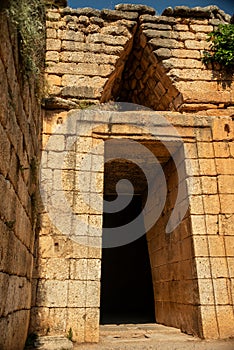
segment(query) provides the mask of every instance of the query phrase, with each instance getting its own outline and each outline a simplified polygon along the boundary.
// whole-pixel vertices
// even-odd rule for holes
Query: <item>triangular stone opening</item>
[[[126,48],[116,65],[116,70],[111,76],[103,91],[102,98],[102,102],[113,101],[126,102],[138,104],[156,110],[168,110],[177,111],[181,105],[183,101],[182,95],[174,85],[169,77],[166,73],[167,72],[161,61],[154,52],[152,46],[148,43],[147,38],[144,34],[141,27],[138,27],[133,39],[127,43]]]

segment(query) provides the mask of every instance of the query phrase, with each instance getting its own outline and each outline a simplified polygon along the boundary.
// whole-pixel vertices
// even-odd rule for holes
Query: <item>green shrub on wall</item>
[[[18,34],[21,64],[23,72],[27,77],[34,76],[34,78],[39,77],[44,60],[45,34],[45,17],[44,4],[43,0],[10,0],[10,5],[8,9],[9,18],[12,23],[16,28]]]
[[[208,34],[208,38],[207,40],[211,43],[210,47],[210,51],[205,51],[203,54],[203,62],[206,64],[214,62],[218,63],[227,68],[234,67],[234,24],[220,24],[217,29]]]

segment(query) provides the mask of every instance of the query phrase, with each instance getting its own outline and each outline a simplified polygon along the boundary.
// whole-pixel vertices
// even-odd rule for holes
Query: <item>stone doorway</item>
[[[139,323],[156,322],[173,324],[178,312],[174,310],[168,293],[173,293],[174,279],[181,280],[180,271],[177,276],[170,276],[170,268],[173,272],[178,266],[178,262],[181,258],[180,253],[180,232],[170,235],[166,234],[166,226],[174,207],[178,189],[178,180],[174,162],[170,153],[178,153],[178,157],[182,156],[181,166],[183,167],[183,155],[179,143],[168,142],[169,151],[160,141],[138,141],[143,148],[142,155],[140,149],[134,150],[134,143],[132,149],[123,152],[125,157],[121,160],[122,148],[132,147],[119,143],[118,138],[114,138],[111,143],[105,142],[104,192],[104,200],[114,201],[117,196],[116,185],[122,178],[130,181],[134,189],[133,198],[128,207],[132,206],[135,210],[123,210],[114,214],[106,214],[104,204],[103,227],[117,227],[125,225],[134,220],[135,217],[141,213],[141,220],[137,223],[142,226],[142,230],[145,234],[141,237],[133,238],[131,243],[116,248],[102,249],[101,306],[101,324],[116,323]],[[148,150],[158,161],[163,172],[153,168],[152,157],[146,158]],[[151,200],[151,214],[147,213],[143,209],[150,193]],[[128,190],[123,186],[118,195],[128,198]],[[145,227],[149,218],[155,222],[147,233]],[[137,272],[129,267],[133,265],[134,253],[139,255],[135,262]],[[129,155],[137,158],[137,165],[128,159]],[[146,179],[144,168],[150,169],[150,177]],[[113,158],[112,153],[117,158],[107,162],[106,159]],[[161,209],[159,220],[153,217],[157,215]],[[134,236],[134,227],[129,236]],[[173,249],[178,256],[173,258]],[[142,288],[142,284],[148,285],[146,289]],[[139,290],[134,296],[134,288]],[[164,185],[162,179],[162,172],[165,179]],[[165,186],[168,192],[163,193]],[[147,152],[143,153],[145,148]],[[145,275],[143,270],[145,266]]]
[[[101,250],[101,241],[105,237],[102,226],[103,202],[103,195],[108,196],[116,195],[116,184],[122,179],[127,178],[134,188],[133,195],[141,198],[143,208],[149,197],[148,209],[143,212],[150,263],[154,296],[154,309],[157,323],[179,328],[185,332],[201,336],[201,316],[200,312],[197,267],[201,257],[196,258],[195,251],[197,238],[193,233],[196,228],[193,220],[202,215],[200,207],[194,207],[194,200],[200,200],[200,188],[195,156],[196,143],[195,132],[201,131],[194,128],[194,120],[184,120],[184,116],[177,115],[173,120],[181,132],[186,133],[182,140],[161,117],[162,114],[149,111],[105,112],[100,115],[94,109],[80,115],[76,112],[70,115],[72,124],[79,119],[79,129],[80,135],[78,153],[73,151],[75,161],[71,171],[71,162],[65,163],[70,168],[64,172],[64,183],[68,176],[76,175],[72,187],[68,187],[74,219],[79,218],[76,233],[79,243],[62,236],[41,236],[41,242],[50,240],[56,246],[62,246],[61,250],[45,252],[44,257],[52,262],[63,264],[71,261],[74,272],[66,281],[59,284],[67,286],[69,312],[66,325],[67,329],[72,328],[78,341],[98,341],[99,337]],[[55,304],[54,291],[58,287],[50,281],[38,281],[42,285],[38,299],[42,307]],[[138,150],[134,150],[136,144],[152,152],[164,174],[164,184],[158,171],[152,171],[155,160]],[[118,144],[119,140],[131,140],[132,145]],[[88,240],[88,247],[80,244],[80,237]],[[176,225],[167,228],[173,214]],[[128,191],[123,187],[118,194],[129,195]],[[189,123],[193,125],[180,130],[180,126]],[[54,152],[49,150],[48,155],[52,162]],[[84,230],[86,222],[90,223],[88,233]],[[142,168],[149,172],[146,180]],[[109,140],[113,141],[108,149],[107,145]],[[62,311],[67,311],[65,306],[61,305]],[[146,194],[148,194],[149,183],[151,197]],[[76,320],[84,322],[77,324]],[[105,179],[103,189],[103,175]],[[139,163],[134,163],[135,158]],[[151,225],[147,224],[152,219]]]
[[[101,290],[100,317],[100,324],[106,324],[150,323],[155,322],[153,289],[151,271],[146,236],[144,235],[133,242],[119,247],[111,248],[103,248],[102,253]],[[104,209],[103,222],[103,227],[116,227],[123,225],[131,220],[142,211],[142,199],[140,195],[135,195],[125,209],[120,212],[107,214]],[[114,200],[113,196],[103,196],[107,200]],[[142,215],[142,227],[144,230],[144,219]]]

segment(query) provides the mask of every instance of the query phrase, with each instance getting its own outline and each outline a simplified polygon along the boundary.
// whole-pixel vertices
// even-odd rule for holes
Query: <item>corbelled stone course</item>
[[[215,6],[188,8],[183,6],[166,9],[161,16],[155,15],[155,11],[150,7],[143,5],[120,4],[116,6],[114,10],[106,10],[98,11],[88,8],[75,10],[67,8],[48,12],[47,36],[48,34],[47,71],[50,94],[67,99],[98,99],[102,102],[112,99],[118,99],[141,103],[145,100],[151,108],[194,111],[206,110],[210,107],[223,109],[222,104],[226,107],[233,105],[231,99],[233,87],[231,73],[224,76],[219,73],[220,67],[206,67],[202,62],[202,55],[204,50],[209,50],[209,44],[207,40],[207,34],[213,30],[220,23],[226,23],[231,19]],[[167,86],[162,95],[158,86],[155,90],[155,94],[151,95],[153,90],[152,79],[159,82],[158,73],[160,69],[160,77],[164,76],[163,86]],[[200,87],[203,81],[208,82],[217,79],[217,85],[212,87],[214,94],[210,91],[211,85],[203,84],[204,94],[200,94],[201,100],[197,97],[197,87]],[[180,97],[172,97],[169,85],[180,92]],[[99,76],[103,77],[103,83],[96,86],[94,78]],[[219,94],[222,79],[226,79],[226,88]],[[126,73],[131,69],[136,71],[134,80],[132,74]],[[74,76],[69,82],[65,79],[66,75]],[[54,76],[58,76],[61,80],[54,84]],[[139,86],[137,81],[144,77]],[[72,80],[78,85],[73,87]],[[70,85],[64,87],[64,81]],[[125,88],[121,85],[126,81]],[[173,98],[178,102],[172,103]],[[157,70],[152,67],[157,65]],[[193,83],[197,80],[197,85]],[[150,71],[150,75],[146,71]]]

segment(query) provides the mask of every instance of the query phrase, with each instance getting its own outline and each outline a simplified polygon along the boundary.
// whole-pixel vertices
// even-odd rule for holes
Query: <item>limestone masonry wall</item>
[[[155,295],[156,320],[161,323],[175,326],[192,333],[208,338],[225,338],[233,335],[234,319],[233,312],[234,308],[233,297],[234,288],[233,271],[234,254],[233,245],[234,210],[233,203],[233,146],[233,120],[229,117],[208,117],[185,114],[184,123],[181,115],[163,113],[180,132],[184,142],[184,160],[180,165],[186,168],[182,183],[188,183],[184,188],[184,193],[181,205],[186,205],[186,200],[190,202],[189,210],[178,227],[170,234],[166,234],[165,229],[171,211],[174,206],[178,188],[177,172],[172,161],[167,162],[165,168],[168,184],[168,199],[162,216],[147,234]],[[183,128],[179,128],[183,123]],[[156,190],[160,192],[160,187]]]
[[[31,301],[31,285],[36,219],[36,204],[37,172],[36,165],[40,150],[40,140],[41,126],[40,107],[36,94],[33,78],[29,80],[23,78],[21,71],[22,67],[19,57],[17,34],[10,24],[6,15],[0,11],[0,94],[0,202],[0,231],[1,235],[0,246],[0,348],[10,350],[23,349],[27,335],[30,315]]]
[[[72,333],[74,342],[98,342],[99,336],[103,198],[105,173],[105,142],[110,139],[128,138],[148,147],[160,161],[167,183],[167,199],[159,219],[147,233],[147,238],[154,292],[156,322],[180,328],[184,332],[206,338],[225,338],[233,336],[234,322],[234,206],[234,146],[234,85],[232,72],[227,72],[218,65],[205,66],[201,60],[204,50],[209,49],[206,35],[221,23],[228,23],[231,18],[215,6],[191,8],[184,7],[168,8],[159,17],[153,8],[143,5],[119,4],[112,10],[97,10],[89,8],[73,9],[66,7],[67,0],[48,0],[46,17],[47,45],[45,60],[45,91],[41,109],[34,79],[23,76],[19,50],[18,36],[4,12],[0,10],[0,196],[0,350],[22,350],[28,333],[65,337]],[[91,105],[98,105],[110,101],[135,103],[149,108],[123,112],[109,106],[100,113],[98,109],[85,109]],[[159,178],[153,173],[153,198],[150,209],[154,214],[162,198]],[[165,230],[175,206],[179,224],[169,235]],[[39,185],[46,188],[43,208],[37,201],[39,165],[42,171]],[[178,209],[175,205],[181,182],[183,186]],[[99,208],[95,207],[97,195],[102,199]],[[169,148],[161,147],[161,135]],[[187,211],[185,216],[179,217],[185,206]],[[175,163],[176,154],[180,156],[181,162]],[[139,189],[144,181],[138,178]],[[63,193],[64,199],[55,201]],[[140,195],[145,196],[145,186]],[[129,178],[133,177],[129,166]],[[40,228],[38,223],[40,209]]]
[[[155,10],[147,6],[119,4],[115,10],[97,10],[86,8],[77,10],[66,8],[49,10],[47,14],[47,47],[46,60],[47,64],[46,75],[49,98],[45,100],[46,108],[62,108],[66,109],[77,108],[82,104],[95,103],[116,100],[142,104],[155,110],[174,110],[194,112],[204,111],[208,114],[212,114],[233,113],[234,97],[232,75],[224,72],[219,65],[206,67],[201,60],[203,51],[209,48],[209,44],[206,39],[208,33],[216,28],[219,23],[228,23],[230,17],[214,6],[190,9],[181,7],[174,9],[166,9],[161,16],[155,15]]]
[[[53,147],[44,148],[45,159],[43,163],[44,179],[55,195],[61,191],[61,185],[58,181],[58,171],[62,168],[63,188],[73,212],[80,221],[78,225],[64,212],[62,216],[57,209],[57,224],[61,215],[63,227],[68,235],[64,235],[51,221],[47,213],[43,214],[39,245],[38,268],[34,276],[37,287],[31,317],[31,330],[44,335],[67,334],[71,327],[75,341],[99,341],[99,314],[101,249],[88,246],[92,241],[100,239],[102,234],[102,211],[97,211],[92,207],[96,193],[103,194],[103,167],[104,155],[100,149],[98,153],[92,154],[92,160],[82,168],[82,159],[89,157],[95,145],[101,144],[110,137],[114,138],[125,137],[140,142],[149,139],[153,143],[155,138],[142,128],[142,117],[159,128],[157,122],[160,115],[164,116],[178,131],[183,141],[182,150],[178,148],[182,177],[182,196],[180,200],[180,207],[189,205],[187,213],[178,227],[168,234],[165,229],[175,204],[179,186],[175,165],[171,158],[167,161],[168,153],[164,153],[159,145],[155,148],[157,158],[164,159],[164,169],[167,181],[168,196],[163,212],[156,224],[147,232],[147,236],[154,289],[156,322],[180,328],[185,332],[207,338],[226,338],[232,336],[234,327],[233,300],[234,277],[233,272],[234,253],[233,246],[233,148],[233,121],[231,117],[199,116],[193,114],[173,112],[148,112],[98,113],[88,109],[85,114],[86,118],[81,123],[75,123],[77,132],[83,131],[74,148],[70,149],[69,156],[63,164],[58,160],[68,151],[67,147],[71,134],[67,135],[60,130],[51,132],[60,123],[65,123],[67,118],[80,120],[80,110],[68,112],[50,111],[44,123],[44,139],[51,135],[54,140]],[[153,211],[160,200],[160,182],[155,175],[155,188],[156,198],[152,203]],[[95,226],[96,230],[84,229],[82,222]],[[166,133],[168,141],[173,149],[170,135]],[[80,127],[87,122],[87,130]],[[72,239],[78,239],[79,244]]]
[[[56,126],[79,117],[80,110],[90,105],[112,101],[129,102],[142,105],[156,111],[164,111],[163,115],[177,130],[184,142],[184,152],[181,165],[184,169],[184,197],[181,206],[189,203],[187,214],[177,229],[167,235],[164,228],[173,209],[179,185],[173,161],[169,158],[164,166],[167,180],[168,196],[164,211],[157,223],[147,234],[149,252],[154,290],[156,321],[205,338],[224,338],[233,335],[233,253],[227,248],[232,246],[233,207],[231,203],[233,196],[224,187],[224,183],[232,184],[234,172],[230,170],[232,160],[231,147],[233,140],[234,87],[232,74],[223,71],[219,65],[205,66],[202,62],[203,50],[208,49],[207,34],[221,23],[229,23],[230,17],[214,6],[190,9],[183,7],[167,8],[161,16],[155,15],[155,10],[149,6],[120,4],[113,10],[56,8],[47,10],[47,38],[46,69],[47,95],[44,100],[45,113],[43,131],[44,178],[53,193],[59,192],[58,171],[61,167],[60,156],[68,151],[69,137],[66,133],[53,131]],[[95,193],[103,194],[103,171],[104,149],[81,169],[82,159],[92,153],[92,149],[99,141],[103,148],[104,141],[110,137],[128,137],[140,142],[141,137],[131,124],[141,125],[142,111],[138,114],[117,114],[111,118],[88,110],[86,117],[91,130],[95,123],[103,123],[101,130],[84,132],[70,152],[70,157],[62,164],[63,190],[76,218],[96,227],[96,238],[90,229],[85,231],[82,224],[76,225],[64,213],[56,218],[63,217],[63,225],[68,229],[68,238],[51,221],[47,212],[43,213],[38,252],[35,263],[33,305],[31,316],[30,331],[43,335],[67,334],[72,328],[74,340],[81,342],[98,341],[99,335],[101,248],[91,246],[90,241],[102,238],[102,211],[97,212],[92,209]],[[53,148],[45,148],[48,137],[54,138]],[[90,183],[84,203],[81,189]],[[79,135],[85,120],[74,124]],[[74,235],[84,240],[84,245],[74,243]],[[155,112],[150,121],[157,124],[159,115]],[[161,193],[155,180],[155,193]],[[225,314],[229,319],[229,325],[225,325]],[[95,175],[99,184],[95,188]],[[157,155],[162,156],[158,148]]]

